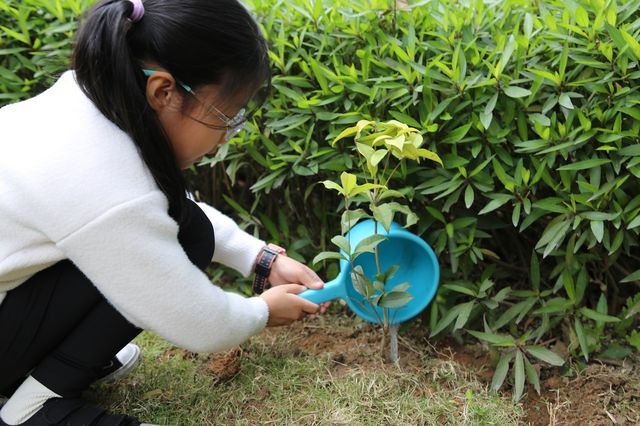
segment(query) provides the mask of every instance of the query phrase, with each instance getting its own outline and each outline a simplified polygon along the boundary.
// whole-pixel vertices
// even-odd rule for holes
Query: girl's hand
[[[269,310],[269,318],[266,326],[279,326],[291,324],[293,322],[301,319],[307,314],[314,314],[318,312],[319,305],[297,296],[296,294],[306,289],[305,286],[294,284],[284,284],[272,288],[259,295],[267,303]]]
[[[293,259],[286,256],[286,254],[279,254],[272,266],[268,279],[272,286],[277,286],[291,283],[300,284],[311,289],[323,289],[324,283],[320,277],[311,269],[305,265]],[[320,304],[320,313],[324,313],[330,305],[330,302]]]
[[[311,269],[305,265],[293,259],[288,257],[284,254],[279,254],[272,266],[268,281],[274,286],[291,283],[299,284],[312,289],[319,289],[323,287],[324,283],[320,277]]]

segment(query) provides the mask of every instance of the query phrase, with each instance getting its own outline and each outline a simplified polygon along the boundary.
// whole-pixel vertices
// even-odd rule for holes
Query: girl
[[[188,200],[181,171],[234,135],[264,99],[262,87],[268,87],[270,78],[266,43],[248,12],[235,0],[103,0],[89,12],[77,36],[72,70],[62,75],[53,87],[35,98],[0,109],[0,127],[3,137],[0,146],[0,395],[10,397],[0,411],[0,425],[140,425],[139,421],[129,416],[108,414],[96,407],[88,406],[78,397],[91,383],[121,367],[122,357],[114,356],[145,328],[175,344],[193,351],[221,351],[240,343],[267,326],[283,325],[319,310],[318,306],[295,295],[306,287],[319,288],[323,285],[318,276],[305,266],[283,255],[282,251],[241,231],[235,223],[212,207]],[[202,271],[212,261],[223,263],[246,275],[256,272],[255,289],[259,294],[267,281],[275,286],[257,297],[245,298],[213,286]]]

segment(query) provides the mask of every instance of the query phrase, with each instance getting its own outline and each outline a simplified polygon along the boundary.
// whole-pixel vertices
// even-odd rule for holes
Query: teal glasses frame
[[[190,86],[178,80],[177,79],[178,84],[188,93],[192,95],[195,99],[205,107],[207,112],[212,112],[216,114],[220,120],[224,122],[225,126],[207,123],[189,115],[187,117],[203,125],[208,128],[216,130],[223,130],[226,132],[225,137],[225,141],[228,141],[239,133],[243,129],[247,119],[245,108],[240,109],[234,117],[229,117],[213,105],[203,101]],[[142,69],[143,73],[148,77],[158,72],[158,70]]]

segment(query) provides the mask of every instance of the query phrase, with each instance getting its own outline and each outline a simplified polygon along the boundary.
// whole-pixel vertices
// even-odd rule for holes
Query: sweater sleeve
[[[217,262],[230,267],[240,272],[243,276],[248,277],[251,273],[256,259],[261,249],[266,245],[265,242],[252,236],[244,231],[230,218],[206,203],[200,202],[197,203],[207,216],[212,224],[215,236],[215,250],[212,261]]]
[[[260,297],[246,298],[237,294],[224,291],[211,283],[204,273],[191,263],[177,240],[178,226],[166,213],[166,198],[157,190],[114,207],[58,242],[58,246],[66,255],[89,279],[112,305],[132,323],[141,328],[152,331],[174,344],[195,352],[215,352],[224,350],[239,344],[265,327],[268,317],[268,307]]]

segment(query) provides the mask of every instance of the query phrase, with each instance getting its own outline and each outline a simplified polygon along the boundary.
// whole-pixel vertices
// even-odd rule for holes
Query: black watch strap
[[[268,282],[267,280],[270,274],[272,266],[278,256],[279,252],[265,245],[258,256],[255,267],[255,275],[253,283],[253,290],[255,294],[261,294],[265,289]]]

